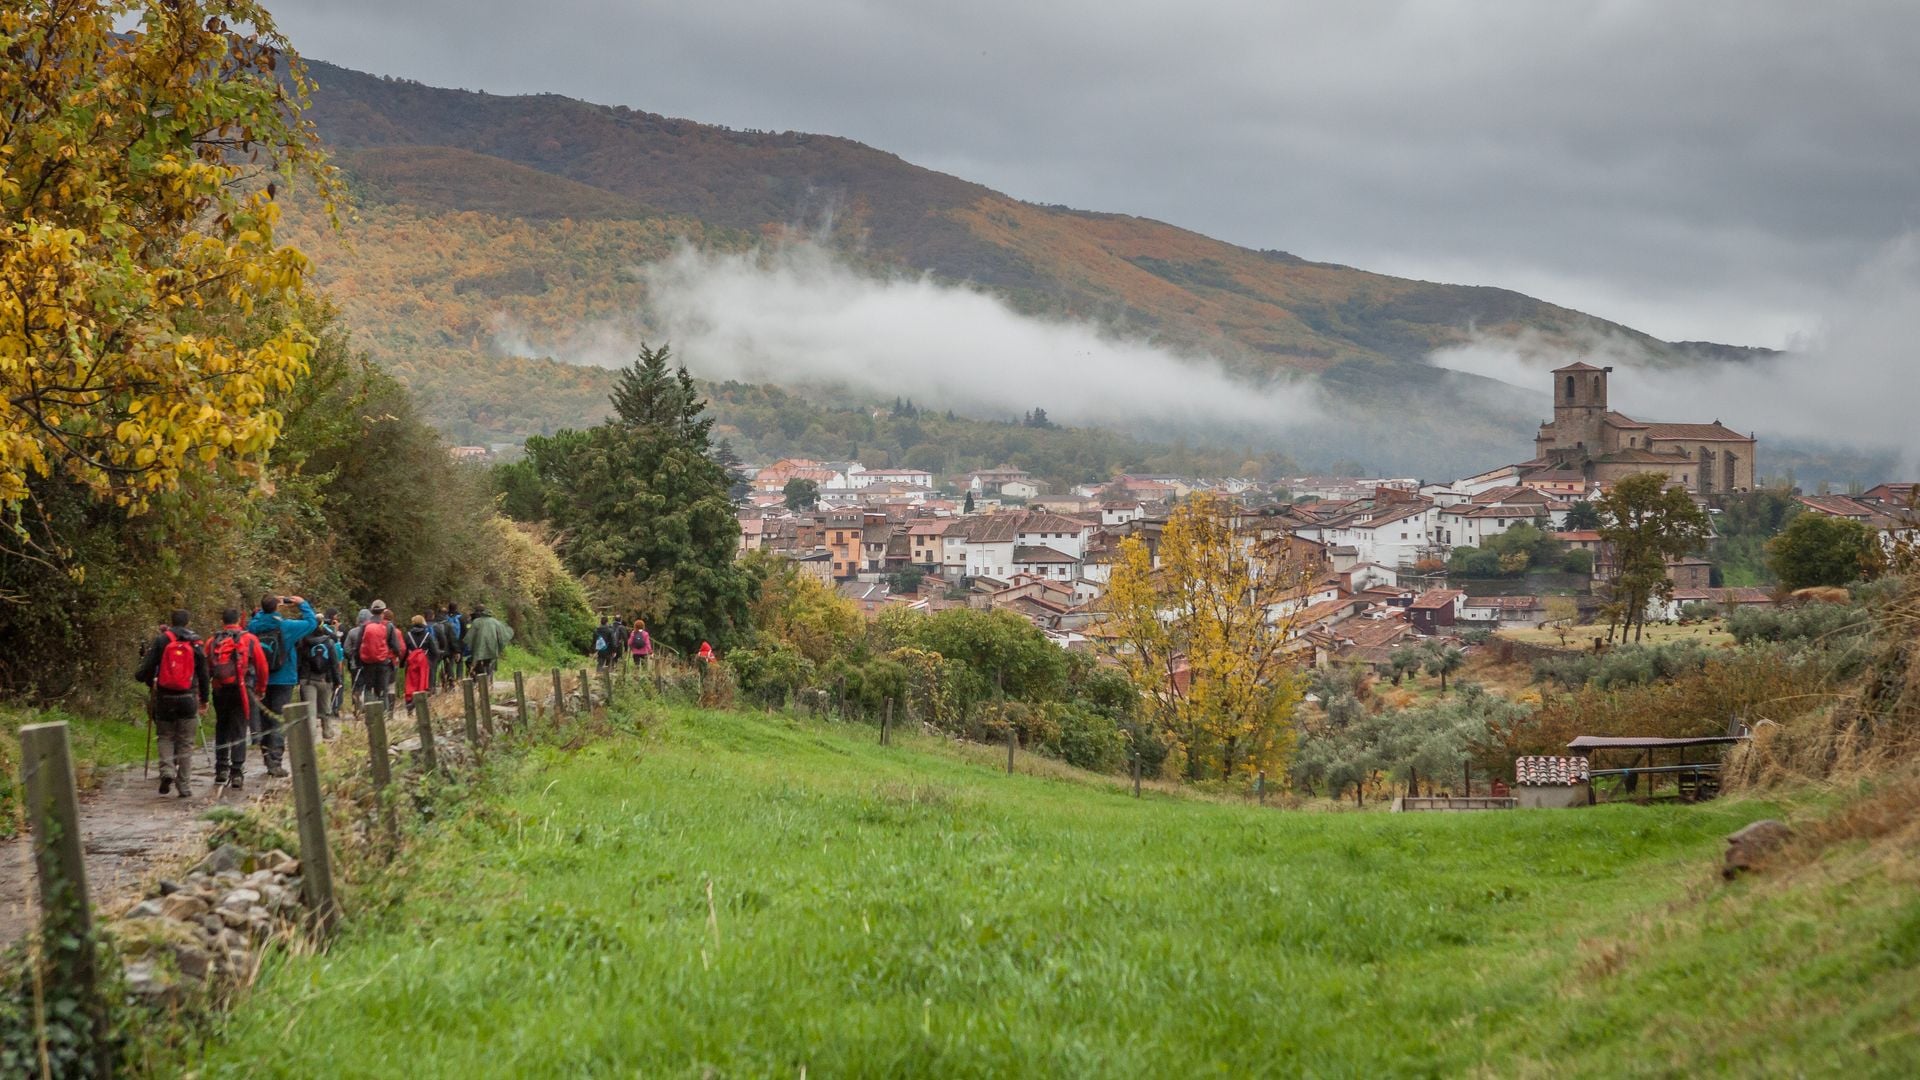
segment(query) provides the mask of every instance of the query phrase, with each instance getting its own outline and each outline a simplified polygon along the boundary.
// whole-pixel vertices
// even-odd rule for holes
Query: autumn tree
[[[1651,601],[1670,598],[1674,588],[1667,571],[1668,563],[1698,549],[1711,534],[1711,522],[1682,487],[1669,486],[1669,477],[1658,473],[1642,473],[1619,480],[1595,505],[1602,517],[1600,537],[1611,557],[1609,638],[1614,624],[1621,625],[1623,635],[1630,627],[1638,641]]]
[[[1189,778],[1201,778],[1208,757],[1217,759],[1222,777],[1259,768],[1279,769],[1289,751],[1293,710],[1299,698],[1297,670],[1286,653],[1296,618],[1318,564],[1284,543],[1270,544],[1237,531],[1230,503],[1200,493],[1171,513],[1158,549],[1161,565],[1155,568],[1141,539],[1129,536],[1119,547],[1105,600],[1107,645],[1140,691],[1157,726],[1184,757]]]
[[[283,418],[274,405],[306,371],[312,336],[297,314],[308,291],[308,259],[276,238],[281,186],[298,178],[317,180],[330,207],[334,183],[302,111],[308,87],[300,64],[264,9],[249,0],[24,0],[0,10],[0,378],[0,508],[24,540],[20,514],[35,478],[63,477],[101,500],[138,511],[192,470],[223,462],[254,467],[280,434]],[[279,308],[277,320],[254,318],[264,305]]]

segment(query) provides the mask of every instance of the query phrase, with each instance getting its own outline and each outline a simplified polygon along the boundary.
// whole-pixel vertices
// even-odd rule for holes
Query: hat
[[[416,614],[411,617],[411,626],[421,627],[426,625],[426,621],[423,615]]]
[[[387,606],[383,600],[376,599],[371,604],[369,610],[376,614],[383,612],[387,610]]]

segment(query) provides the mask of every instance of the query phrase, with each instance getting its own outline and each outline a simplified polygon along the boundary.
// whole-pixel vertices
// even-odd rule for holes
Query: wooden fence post
[[[580,672],[579,680],[580,690],[582,694],[582,714],[590,714],[592,710],[592,670],[584,667]]]
[[[374,703],[365,710],[364,719],[367,730],[371,770],[376,799],[380,806],[383,820],[390,834],[397,837],[397,821],[387,790],[391,779],[390,764],[390,744],[388,740],[385,707],[379,703]]]
[[[1257,775],[1255,788],[1257,801],[1260,805],[1264,805],[1265,801],[1266,774],[1264,770],[1260,770]]]
[[[416,695],[413,706],[421,747],[421,759],[425,773],[437,772],[438,768],[430,701],[430,695]]]
[[[890,695],[885,701],[880,736],[881,745],[890,745],[894,700]]]
[[[481,737],[476,706],[476,695],[474,680],[471,676],[461,681],[464,713],[464,729],[477,761],[481,748]]]
[[[1141,786],[1142,766],[1141,761],[1136,750],[1131,763],[1131,769],[1133,785],[1133,794],[1136,799],[1141,798]]]
[[[68,724],[60,722],[27,725],[20,728],[21,768],[37,876],[44,957],[63,958],[53,973],[60,981],[70,983],[92,1023],[93,1048],[99,1075],[113,1074],[106,1004],[99,992],[75,778],[71,758]]]
[[[486,738],[490,743],[496,735],[491,705],[491,675],[475,678],[480,720]]]
[[[1007,775],[1013,775],[1015,768],[1015,754],[1018,740],[1016,727],[1010,721],[1007,726]]]
[[[315,716],[311,702],[292,705],[293,719],[286,727],[299,840],[303,891],[315,929],[324,936],[337,919],[330,859],[325,830],[325,808],[319,782],[314,729]]]
[[[524,672],[516,671],[514,675],[515,692],[519,726],[524,735],[529,726],[529,704],[527,699]]]
[[[612,669],[602,669],[601,674],[601,681],[605,704],[610,707],[613,701],[614,685]]]
[[[562,718],[565,712],[565,697],[561,671],[557,666],[552,671],[554,719],[556,723]]]

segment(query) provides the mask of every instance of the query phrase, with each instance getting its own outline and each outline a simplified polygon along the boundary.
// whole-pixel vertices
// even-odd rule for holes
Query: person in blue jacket
[[[269,594],[261,597],[259,610],[249,620],[246,629],[258,638],[267,655],[270,671],[265,696],[257,700],[253,717],[254,742],[260,749],[268,777],[285,777],[289,775],[283,764],[285,741],[281,726],[282,714],[291,700],[299,683],[299,644],[316,629],[318,618],[310,603],[300,596],[281,597]],[[298,617],[279,614],[285,605],[298,605]]]

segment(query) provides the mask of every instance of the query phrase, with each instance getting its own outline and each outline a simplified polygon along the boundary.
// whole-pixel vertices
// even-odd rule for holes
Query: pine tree
[[[751,581],[734,560],[740,531],[730,496],[733,479],[708,440],[712,422],[685,368],[668,368],[669,348],[655,350],[643,347],[638,361],[621,373],[612,396],[616,416],[587,431],[565,430],[550,438],[529,438],[526,451],[547,490],[546,509],[559,534],[561,556],[576,573],[613,577],[625,575],[653,584],[663,609],[647,613],[654,637],[687,651],[706,639],[723,648],[747,628]]]

